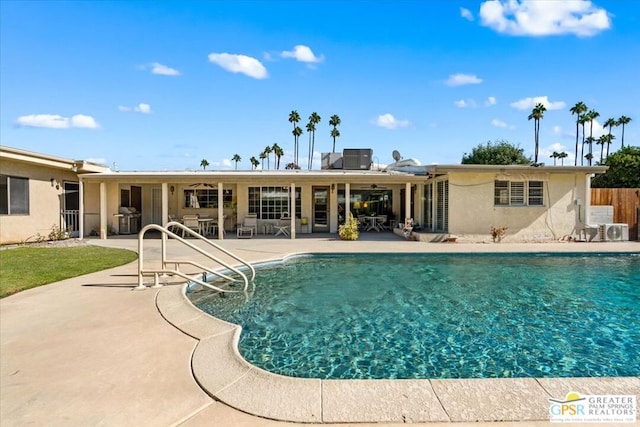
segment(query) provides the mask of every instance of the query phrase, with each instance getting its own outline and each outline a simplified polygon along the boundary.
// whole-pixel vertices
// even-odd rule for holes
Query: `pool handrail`
[[[164,227],[157,224],[150,224],[146,226],[139,232],[138,239],[138,286],[134,289],[139,290],[146,289],[143,280],[144,275],[150,274],[154,274],[154,287],[160,287],[159,278],[159,274],[174,275],[191,280],[203,286],[222,292],[240,292],[233,290],[223,289],[207,283],[206,280],[200,280],[194,277],[180,272],[179,267],[182,264],[193,265],[205,271],[205,273],[210,273],[229,281],[236,281],[236,279],[230,277],[212,268],[187,260],[168,260],[166,254],[167,238],[171,237],[231,271],[239,275],[244,283],[243,291],[247,291],[249,281],[247,277],[243,272],[202,249],[187,241],[169,229],[175,230],[179,229],[203,241],[231,257],[247,267],[251,272],[251,280],[255,280],[255,270],[253,266],[241,258],[211,241],[200,234],[192,230],[178,222],[172,221]],[[145,233],[150,230],[155,230],[160,231],[162,237],[161,250],[161,269],[144,269],[144,239]],[[169,269],[166,264],[174,264],[174,269]]]

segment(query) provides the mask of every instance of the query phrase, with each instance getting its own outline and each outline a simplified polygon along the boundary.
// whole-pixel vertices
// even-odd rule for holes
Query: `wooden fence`
[[[614,207],[614,223],[626,223],[629,227],[629,240],[638,241],[638,218],[640,210],[640,189],[636,188],[591,188],[591,205],[596,206],[606,205]]]

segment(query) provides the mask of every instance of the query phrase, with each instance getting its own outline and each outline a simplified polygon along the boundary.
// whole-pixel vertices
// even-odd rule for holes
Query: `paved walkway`
[[[0,424],[4,426],[87,426],[91,425],[124,426],[281,426],[294,425],[259,418],[240,412],[210,398],[194,380],[191,368],[191,356],[198,341],[179,331],[162,318],[156,306],[157,289],[131,292],[137,283],[137,262],[128,265],[32,289],[0,300]],[[405,241],[390,234],[384,236],[364,237],[358,242],[342,242],[332,237],[290,240],[276,239],[224,240],[224,246],[251,261],[278,258],[285,254],[301,252],[404,252],[565,251],[640,251],[640,243],[488,244],[430,244]],[[91,244],[137,250],[137,240],[133,239],[90,240]],[[151,261],[159,259],[160,240],[148,241],[145,258]],[[184,250],[171,241],[170,252],[186,258]],[[546,422],[517,423],[517,425],[546,425]],[[455,423],[457,427],[468,423]]]

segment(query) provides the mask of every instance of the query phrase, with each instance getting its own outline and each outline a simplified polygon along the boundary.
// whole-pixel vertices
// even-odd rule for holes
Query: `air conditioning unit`
[[[598,231],[598,237],[600,241],[628,241],[629,239],[628,224],[599,224]]]

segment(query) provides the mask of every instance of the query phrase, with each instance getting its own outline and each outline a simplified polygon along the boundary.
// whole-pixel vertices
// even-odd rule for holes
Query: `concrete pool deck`
[[[393,423],[429,421],[478,426],[477,421],[509,420],[502,425],[533,426],[548,425],[548,397],[563,398],[570,390],[585,394],[640,394],[640,378],[592,379],[434,380],[375,381],[303,380],[272,375],[245,363],[235,349],[236,327],[196,311],[184,298],[178,281],[162,288],[130,293],[137,283],[137,262],[124,266],[39,287],[0,300],[0,424],[5,425],[272,426],[293,425],[271,419],[287,419],[297,422],[350,422]],[[289,239],[224,239],[223,246],[252,262],[277,259],[292,253],[321,252],[640,252],[640,243],[466,244],[408,242],[391,235],[366,237],[356,242],[342,242],[333,237]],[[90,240],[90,244],[137,250],[137,239]],[[146,242],[145,260],[159,260],[160,240]],[[191,254],[171,240],[169,251],[176,256],[188,258]]]

